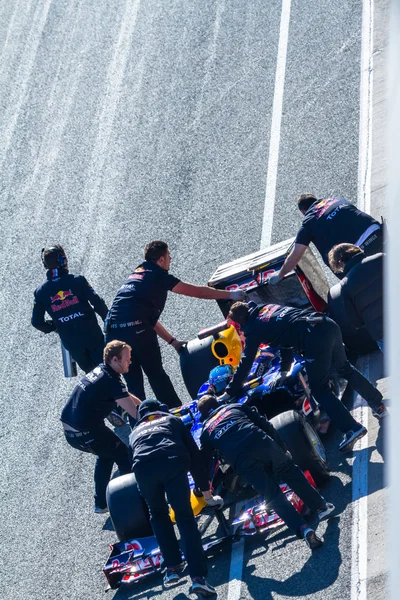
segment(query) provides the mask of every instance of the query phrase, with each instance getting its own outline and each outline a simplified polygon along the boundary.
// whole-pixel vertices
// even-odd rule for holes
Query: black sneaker
[[[196,594],[201,597],[210,597],[216,595],[216,591],[214,587],[209,584],[204,578],[200,577],[196,577],[192,579],[192,584],[189,590],[189,594]]]
[[[335,506],[331,503],[327,502],[325,507],[317,511],[317,517],[320,522],[326,519],[328,519],[335,510]]]
[[[339,451],[348,451],[352,450],[356,442],[367,434],[367,430],[364,426],[360,425],[355,431],[351,430],[345,433],[341,442],[339,445]]]
[[[322,546],[323,545],[323,541],[319,538],[314,530],[308,527],[303,530],[302,534],[305,541],[308,547],[312,550],[316,549]]]
[[[180,580],[181,574],[185,567],[185,562],[183,562],[178,565],[171,567],[167,567],[166,570],[163,581],[164,585],[167,587],[176,583]]]
[[[381,419],[385,418],[389,414],[385,405],[382,401],[380,404],[374,407],[372,407],[372,414],[379,419]]]

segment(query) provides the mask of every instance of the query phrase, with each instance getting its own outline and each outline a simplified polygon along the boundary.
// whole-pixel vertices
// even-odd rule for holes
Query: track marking
[[[287,51],[290,16],[291,0],[282,0],[282,4],[278,50],[274,93],[267,174],[266,193],[264,209],[263,222],[260,245],[260,249],[269,246],[271,242],[273,220],[275,204],[277,171],[278,167],[281,123]],[[243,568],[244,544],[244,537],[232,549],[229,577],[228,600],[240,600]],[[238,503],[235,508],[240,508]]]
[[[353,511],[352,530],[352,561],[351,584],[351,600],[367,600],[367,547],[368,539],[367,535],[368,531],[367,523],[368,517],[368,504],[367,500],[368,490],[368,434],[356,444],[357,455],[353,463],[352,496]],[[366,402],[359,395],[355,398],[353,415],[356,420],[366,427],[368,426],[368,420],[369,408]],[[369,380],[369,357],[364,357],[360,366],[362,372]]]
[[[359,135],[358,190],[358,199],[357,204],[360,209],[369,213],[371,212],[371,177],[372,155],[372,112],[373,78],[373,0],[363,0],[362,30],[361,53],[360,92],[360,112]]]
[[[372,152],[372,96],[373,74],[373,0],[363,0],[361,54],[360,93],[359,159],[358,170],[358,197],[357,204],[360,209],[367,212],[371,212],[371,174]],[[351,591],[351,600],[367,600],[367,566],[368,550],[367,546],[368,522],[368,504],[367,500],[368,488],[368,434],[355,446],[359,451],[353,465],[352,499],[353,503]],[[369,409],[364,403],[357,407],[361,398],[357,396],[354,405],[354,418],[367,427]],[[365,358],[362,362],[362,371],[369,379],[369,358]]]
[[[285,75],[291,3],[291,0],[282,0],[282,7],[278,51],[274,95],[269,149],[265,200],[262,231],[260,249],[266,248],[271,242],[272,231],[276,193],[276,184],[278,167],[281,124]]]

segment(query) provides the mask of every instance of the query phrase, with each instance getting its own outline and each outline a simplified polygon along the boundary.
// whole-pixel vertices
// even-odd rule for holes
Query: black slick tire
[[[133,473],[115,478],[111,480],[108,486],[106,496],[111,520],[118,538],[121,542],[136,538],[145,537],[153,535],[152,529],[150,524],[147,506],[139,492],[136,480]]]
[[[329,476],[329,467],[324,447],[318,435],[310,424],[299,412],[291,410],[280,414],[272,418],[270,421],[273,425],[287,446],[292,455],[294,461],[303,471],[308,470],[319,487]]]

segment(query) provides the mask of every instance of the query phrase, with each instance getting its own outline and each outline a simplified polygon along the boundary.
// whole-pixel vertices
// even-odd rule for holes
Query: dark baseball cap
[[[163,404],[154,398],[150,398],[145,400],[139,405],[138,412],[138,418],[139,420],[144,417],[147,413],[154,412],[168,412],[169,410],[167,405]]]

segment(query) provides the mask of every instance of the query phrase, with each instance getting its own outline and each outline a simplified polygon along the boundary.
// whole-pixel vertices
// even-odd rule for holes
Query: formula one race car
[[[340,282],[330,288],[326,276],[321,266],[309,248],[305,252],[299,263],[292,272],[285,276],[278,285],[270,286],[266,282],[269,276],[279,271],[287,255],[290,251],[294,240],[287,240],[268,248],[251,254],[218,267],[207,284],[218,289],[245,291],[249,299],[259,304],[270,303],[291,306],[298,308],[309,308],[326,313],[337,322],[341,329],[344,342],[349,353],[353,356],[374,351],[377,347],[365,328],[355,329],[348,320],[342,309],[339,295]],[[180,357],[182,375],[187,389],[192,398],[196,397],[198,389],[212,368],[220,363],[231,364],[237,357],[237,347],[233,347],[233,354],[224,355],[225,334],[219,333],[217,329],[212,328],[207,335],[201,334],[195,339],[189,341]],[[224,317],[228,314],[231,303],[227,300],[218,300],[218,304]]]
[[[138,490],[134,475],[130,474],[113,479],[108,486],[107,499],[111,519],[120,542],[111,546],[111,554],[103,570],[110,588],[114,589],[123,584],[135,582],[161,570],[162,556],[152,532],[146,506]],[[236,540],[240,537],[257,533],[266,533],[284,524],[274,511],[270,510],[250,486],[246,486],[228,465],[216,459],[211,468],[210,478],[215,492],[224,498],[224,510],[232,506],[239,500],[247,500],[244,508],[228,522],[223,510],[213,511],[207,507],[203,498],[196,495],[194,483],[190,475],[191,501],[195,516],[214,513],[219,526],[219,535],[203,545],[206,552]],[[295,461],[304,471],[312,486],[323,482],[329,474],[324,446],[307,418],[312,412],[306,392],[297,378],[303,365],[294,361],[287,388],[298,400],[298,410],[288,410],[276,415],[271,421],[290,451]],[[266,373],[248,382],[243,389],[243,396],[237,401],[255,405],[257,400],[267,395],[268,383],[275,378],[279,357],[262,349],[255,361],[256,369],[263,365],[268,369]],[[171,411],[183,421],[190,430],[194,439],[198,444],[202,426],[196,400]],[[206,383],[200,388],[199,396],[212,385],[218,393],[222,391],[228,380],[221,376],[221,367],[220,374],[213,369]],[[281,488],[300,513],[305,509],[303,501],[286,485],[282,483]],[[174,521],[172,510],[170,518]]]

